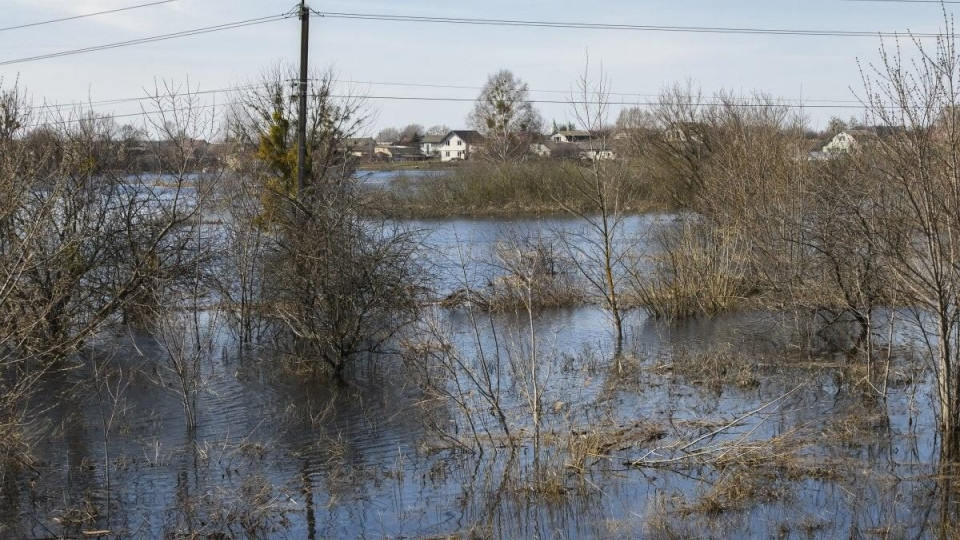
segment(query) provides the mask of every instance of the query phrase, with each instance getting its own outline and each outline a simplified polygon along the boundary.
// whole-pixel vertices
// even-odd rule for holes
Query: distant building
[[[533,154],[543,158],[566,159],[572,159],[577,158],[579,152],[575,145],[571,143],[551,141],[535,143],[530,145],[530,152]]]
[[[377,143],[373,138],[367,137],[363,138],[346,138],[341,140],[340,147],[344,152],[359,158],[370,158],[374,156]]]
[[[420,148],[422,153],[429,158],[432,157],[439,157],[440,147],[444,137],[443,135],[424,135],[420,142]]]
[[[530,152],[540,157],[559,159],[576,159],[588,161],[615,159],[617,154],[601,141],[559,142],[551,140],[530,145]]]
[[[875,131],[867,129],[855,129],[840,132],[828,143],[822,149],[823,154],[832,155],[843,153],[850,153],[860,149],[865,144],[878,139],[878,135]]]
[[[481,149],[486,139],[479,132],[472,130],[453,130],[443,137],[439,144],[439,150],[441,161],[446,162],[460,160],[468,160],[475,156]]]
[[[374,149],[374,158],[380,160],[392,160],[393,154],[391,150],[392,146],[388,143],[377,143]]]
[[[392,161],[421,161],[427,159],[427,156],[423,154],[419,146],[391,146],[388,148]]]
[[[551,136],[551,141],[556,142],[567,143],[582,142],[589,141],[594,139],[594,135],[588,131],[580,130],[566,130],[562,131],[559,131]]]

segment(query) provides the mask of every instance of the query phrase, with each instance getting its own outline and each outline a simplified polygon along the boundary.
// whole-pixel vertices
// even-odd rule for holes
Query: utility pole
[[[298,89],[298,96],[299,102],[297,131],[298,135],[298,158],[297,162],[298,180],[298,198],[302,198],[306,188],[307,137],[307,108],[308,86],[308,57],[309,35],[309,22],[310,12],[305,0],[300,1],[301,41],[300,74]]]

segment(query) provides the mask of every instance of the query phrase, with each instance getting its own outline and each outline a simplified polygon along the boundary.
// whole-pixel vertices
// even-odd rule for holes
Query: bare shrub
[[[417,243],[412,233],[367,214],[364,199],[353,176],[355,161],[341,149],[340,141],[355,134],[368,120],[362,98],[355,96],[332,98],[335,75],[331,70],[317,76],[308,111],[308,183],[301,188],[296,185],[297,167],[294,157],[296,112],[285,98],[285,83],[289,69],[277,68],[266,73],[254,88],[240,95],[242,104],[234,111],[231,129],[242,148],[239,172],[249,175],[253,191],[239,194],[254,197],[236,216],[249,219],[253,207],[259,211],[251,224],[267,232],[268,245],[259,244],[265,237],[244,228],[236,229],[232,267],[245,276],[243,287],[228,294],[241,312],[236,319],[245,338],[251,333],[254,318],[249,312],[256,305],[273,324],[272,335],[276,347],[300,359],[316,359],[341,381],[349,364],[364,355],[380,353],[399,332],[415,319],[421,274],[416,264]],[[262,253],[263,265],[255,266]]]
[[[598,137],[591,141],[593,157],[587,164],[568,164],[567,190],[574,192],[586,204],[575,206],[556,194],[558,204],[583,224],[583,232],[568,232],[560,236],[570,258],[595,294],[600,298],[603,309],[609,314],[613,326],[616,356],[622,351],[624,339],[624,319],[629,307],[622,298],[628,257],[634,244],[625,237],[626,199],[629,174],[623,161],[606,158],[613,148],[609,138],[610,83],[602,69],[594,79],[591,75],[588,61],[570,96],[572,113],[581,129],[588,131]]]
[[[421,332],[413,339],[404,342],[402,352],[405,366],[425,398],[421,402],[425,424],[445,444],[483,454],[488,445],[495,448],[502,442],[510,446],[516,444],[506,413],[506,403],[508,362],[497,344],[491,351],[484,347],[481,323],[477,312],[470,308],[469,314],[472,331],[471,337],[476,350],[476,355],[465,355],[453,345],[449,331],[441,324],[437,313],[423,321]],[[488,419],[492,416],[496,422],[491,425]]]
[[[734,233],[729,233],[689,218],[676,230],[666,231],[661,235],[659,250],[629,266],[631,301],[655,318],[673,321],[700,316],[711,316],[739,307],[751,292],[747,272],[747,243]]]
[[[39,114],[40,108],[31,108],[23,90],[0,88],[0,280],[0,385],[6,390],[4,411],[14,414],[0,420],[0,424],[13,430],[30,424],[25,403],[35,383],[53,371],[79,365],[88,357],[79,353],[107,330],[136,318],[133,314],[155,301],[151,294],[173,287],[179,278],[197,268],[193,226],[201,217],[195,196],[201,189],[193,184],[190,175],[197,165],[197,148],[185,152],[183,131],[177,131],[177,138],[164,138],[161,130],[152,149],[163,157],[156,159],[164,179],[129,174],[130,130],[120,128],[111,118],[80,110],[70,115]],[[189,93],[159,98],[145,110],[159,115],[178,113],[196,119]],[[15,450],[17,462],[28,461],[22,454],[30,435],[7,433],[8,449]]]
[[[586,297],[580,285],[574,278],[572,265],[562,257],[563,252],[556,243],[542,236],[534,237],[523,237],[513,240],[500,242],[496,247],[497,266],[506,273],[497,277],[490,284],[488,297],[485,302],[492,310],[518,310],[524,308],[529,301],[535,309],[573,306],[586,302]]]

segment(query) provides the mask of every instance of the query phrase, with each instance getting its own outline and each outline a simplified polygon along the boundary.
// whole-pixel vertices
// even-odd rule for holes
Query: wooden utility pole
[[[307,108],[308,86],[308,62],[309,24],[310,12],[305,0],[301,0],[300,5],[301,36],[300,75],[298,87],[298,98],[299,102],[297,131],[298,135],[298,158],[297,162],[298,184],[298,197],[302,198],[306,189],[307,145]]]

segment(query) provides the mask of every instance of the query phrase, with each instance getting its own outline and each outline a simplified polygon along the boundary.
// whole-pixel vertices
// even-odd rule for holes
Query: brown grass
[[[651,271],[642,270],[639,266],[631,272],[632,288],[628,300],[645,311],[653,318],[673,321],[702,316],[708,317],[736,309],[752,291],[745,260],[747,247],[744,241],[737,236],[713,229],[705,223],[685,222],[680,230],[666,233],[661,240],[662,251],[650,257]]]
[[[587,471],[589,466],[588,461],[605,457],[617,452],[621,452],[634,448],[644,446],[661,439],[666,435],[666,431],[660,424],[647,421],[638,421],[629,425],[606,423],[579,430],[571,430],[565,442],[566,449],[568,456],[567,467],[581,474]]]
[[[502,163],[480,160],[468,162],[452,169],[450,174],[396,181],[392,190],[373,194],[378,207],[392,217],[429,218],[462,215],[482,215],[495,216],[552,214],[565,213],[564,207],[586,208],[590,202],[583,199],[583,195],[570,188],[567,180],[578,165],[558,160],[531,159],[526,161]],[[637,177],[630,182],[625,204],[630,211],[651,210],[649,187]]]
[[[757,369],[757,358],[747,353],[734,351],[732,345],[724,344],[705,350],[693,350],[681,347],[676,350],[672,356],[673,360],[670,365],[659,365],[660,370],[672,370],[673,373],[686,379],[693,384],[707,387],[717,391],[730,385],[742,388],[755,388],[761,383]]]

